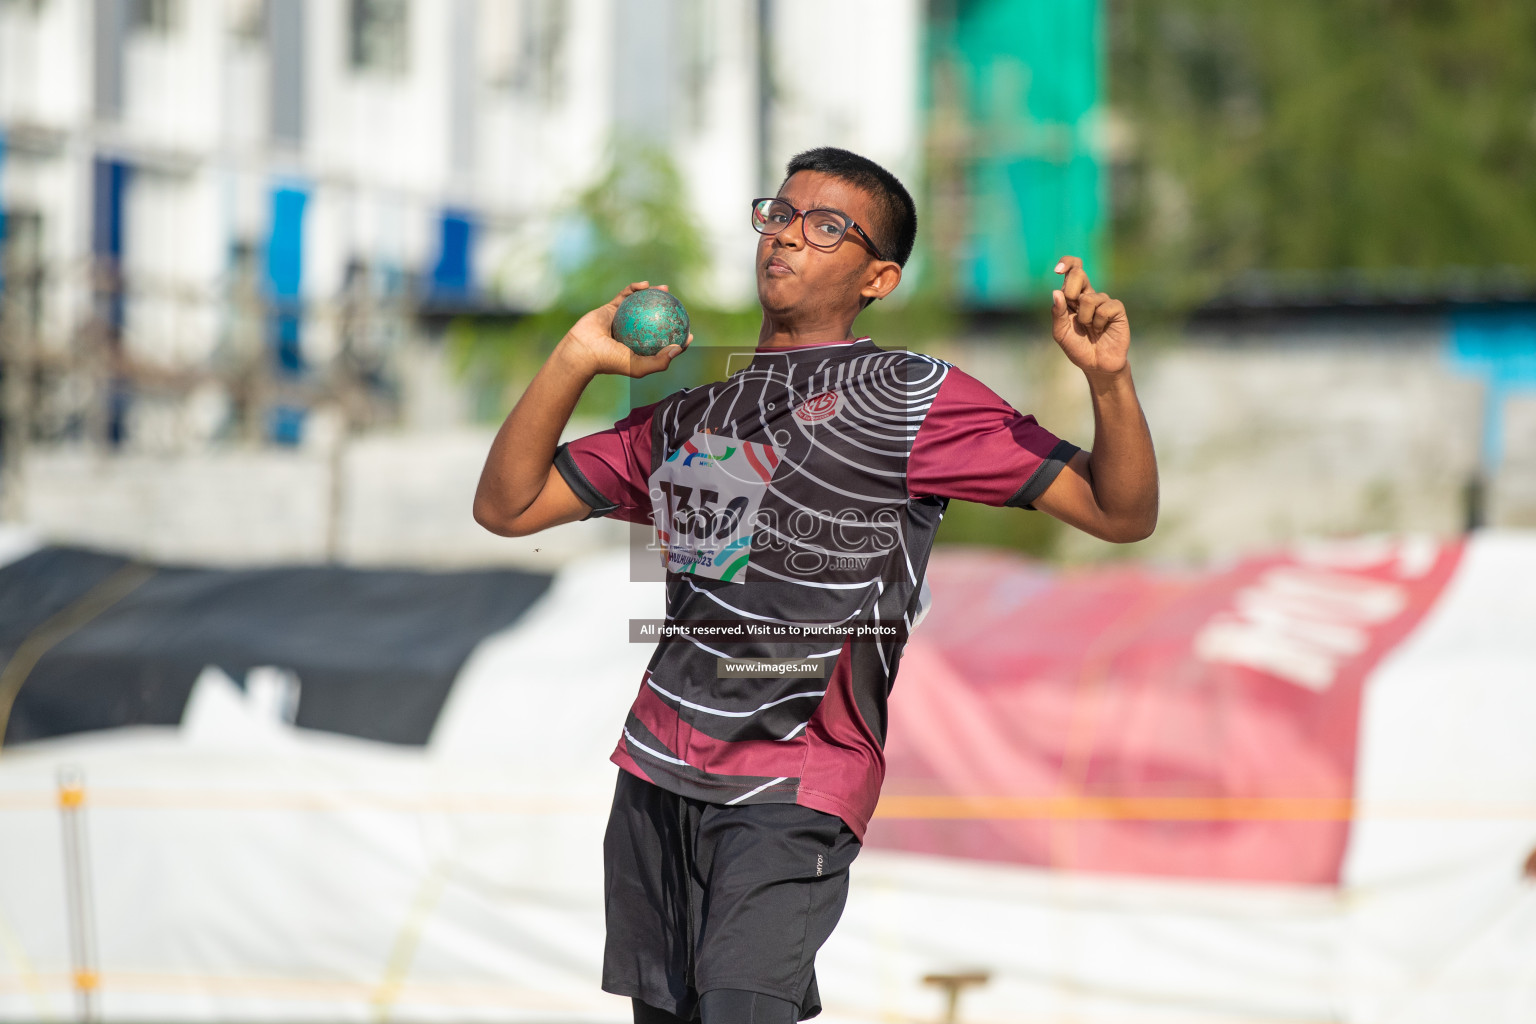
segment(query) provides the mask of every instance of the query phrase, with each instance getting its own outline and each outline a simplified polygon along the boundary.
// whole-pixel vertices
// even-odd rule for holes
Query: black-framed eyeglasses
[[[752,213],[752,227],[761,234],[770,236],[786,229],[797,216],[801,216],[803,233],[807,243],[823,251],[834,251],[842,244],[850,229],[858,234],[875,258],[881,260],[885,259],[871,238],[855,221],[843,214],[829,209],[799,210],[784,200],[774,196],[753,200]]]

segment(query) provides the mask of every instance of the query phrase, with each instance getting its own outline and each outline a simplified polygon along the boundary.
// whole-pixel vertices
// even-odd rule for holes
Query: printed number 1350
[[[701,541],[712,536],[717,540],[726,539],[735,529],[749,504],[747,497],[734,497],[722,508],[712,508],[719,500],[719,492],[702,488],[698,490],[698,507],[689,505],[695,488],[673,484],[668,481],[658,481],[657,486],[667,498],[667,516],[677,537],[691,536]]]

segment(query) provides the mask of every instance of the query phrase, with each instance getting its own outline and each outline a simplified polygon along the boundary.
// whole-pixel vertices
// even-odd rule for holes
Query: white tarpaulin
[[[1301,811],[1268,788],[1257,812],[1194,825],[1157,804],[1120,804],[1105,786],[1133,780],[1143,801],[1162,761],[1124,753],[1157,748],[1152,733],[1119,751],[1117,783],[1085,773],[1068,798],[1031,768],[1030,751],[980,750],[965,774],[917,731],[936,715],[991,714],[990,732],[1006,747],[1008,709],[1050,715],[1061,667],[1020,660],[1015,688],[977,684],[941,615],[981,584],[1063,606],[1094,595],[1095,573],[1056,578],[1003,560],[982,568],[973,556],[935,556],[935,616],[915,635],[893,697],[890,796],[855,866],[849,908],[818,962],[827,1021],[937,1020],[943,1001],[924,974],[978,968],[992,976],[962,1002],[964,1021],[1346,1021],[1361,1024],[1536,1021],[1536,886],[1520,877],[1536,831],[1536,535],[1488,534],[1439,552],[1446,573],[1397,637],[1384,610],[1352,650],[1366,665],[1343,761],[1320,749]],[[598,991],[602,939],[601,837],[616,769],[606,761],[650,651],[627,641],[627,620],[657,615],[661,586],[629,583],[622,551],[573,565],[514,627],[485,639],[462,670],[425,749],[295,729],[282,722],[296,683],[278,667],[253,670],[241,688],[216,668],[199,677],[179,728],[141,726],[33,742],[0,752],[0,1018],[71,1019],[77,1011],[63,824],[70,813],[84,823],[96,1003],[105,1020],[379,1020],[628,1021],[628,1002]],[[1275,649],[1232,641],[1233,616],[1257,615],[1253,587],[1292,586],[1282,557],[1241,576],[1169,574],[1181,605],[1153,601],[1083,637],[1083,664],[1099,666],[1110,635],[1130,676],[1156,675],[1158,658],[1248,659],[1233,671],[1273,673]],[[1193,683],[1178,669],[1168,723],[1190,713],[1191,691],[1241,728],[1219,734],[1224,765],[1255,744],[1298,744],[1285,728],[1245,732],[1267,712],[1306,723],[1314,705],[1284,702],[1253,681]],[[1081,673],[1076,706],[1100,707],[1098,743],[1118,742],[1161,713],[1156,692],[1136,690],[1120,719],[1114,670]],[[1303,820],[1271,834],[1305,854],[1272,857],[1248,876],[1221,857],[1266,815]],[[1191,608],[1196,596],[1210,606],[1142,650],[1127,645],[1169,608]],[[60,768],[84,780],[78,812],[60,808]],[[1162,577],[1145,572],[1140,584],[1116,576],[1120,591],[1156,596]],[[1011,642],[1021,650],[1042,644],[1022,618]],[[1241,709],[1218,686],[1251,686]],[[983,826],[973,847],[945,847]]]

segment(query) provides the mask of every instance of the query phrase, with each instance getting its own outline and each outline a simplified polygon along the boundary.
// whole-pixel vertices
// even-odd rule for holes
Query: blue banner
[[[1515,306],[1506,308],[1465,309],[1454,312],[1451,317],[1447,351],[1453,364],[1464,371],[1483,378],[1486,385],[1481,459],[1486,471],[1496,471],[1504,458],[1504,415],[1506,398],[1513,392],[1536,388],[1536,306]]]
[[[474,290],[472,256],[476,224],[472,214],[465,210],[446,209],[441,213],[439,254],[432,276],[431,293],[436,296],[468,297]]]
[[[93,166],[93,196],[92,249],[94,256],[107,258],[114,263],[122,257],[124,250],[124,222],[126,195],[132,172],[131,166],[124,161],[97,157]]]
[[[303,219],[308,197],[307,190],[289,183],[274,188],[272,195],[271,231],[267,248],[268,282],[272,296],[282,298],[299,298],[302,279],[302,237]]]
[[[308,190],[300,184],[286,182],[274,187],[271,196],[270,234],[266,245],[267,285],[271,309],[269,324],[269,341],[278,370],[295,376],[304,369],[302,346],[303,221],[308,199]],[[297,436],[297,427],[273,432],[275,436],[284,441]]]
[[[1046,304],[1060,279],[1052,272],[1058,258],[1069,253],[1083,257],[1095,283],[1105,287],[1106,178],[1096,149],[1095,127],[1101,114],[1103,39],[1102,0],[968,0],[939,6],[948,12],[930,20],[925,98],[930,116],[947,120],[966,142],[953,146],[940,162],[965,196],[955,251],[934,253],[940,261],[954,259],[953,282],[958,297],[975,306],[997,308]]]

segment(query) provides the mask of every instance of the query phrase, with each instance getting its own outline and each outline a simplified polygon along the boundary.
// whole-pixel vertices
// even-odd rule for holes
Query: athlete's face
[[[759,300],[765,312],[801,320],[840,317],[851,320],[867,298],[878,298],[891,291],[900,272],[894,262],[877,260],[855,230],[849,230],[838,248],[829,252],[806,244],[803,217],[798,217],[776,234],[759,236],[756,265]],[[828,209],[844,214],[873,236],[878,223],[873,200],[865,191],[836,177],[814,171],[801,171],[789,177],[777,195],[798,210]]]

